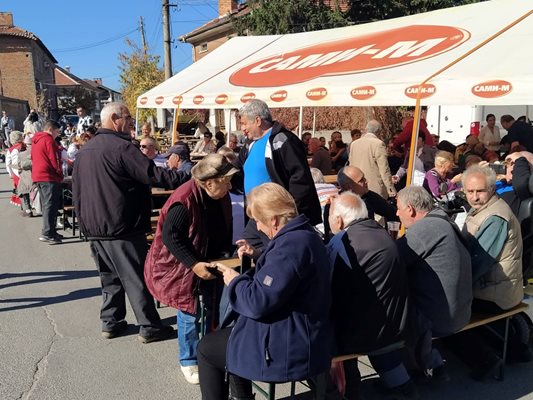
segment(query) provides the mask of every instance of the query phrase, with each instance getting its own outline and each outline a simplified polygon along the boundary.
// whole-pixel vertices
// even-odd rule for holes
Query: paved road
[[[99,319],[100,290],[99,283],[87,244],[76,239],[67,239],[63,245],[49,245],[38,241],[41,224],[41,218],[26,219],[19,216],[17,208],[9,204],[10,183],[1,163],[0,173],[0,400],[22,399],[41,400],[66,400],[89,399],[94,400],[139,399],[200,399],[199,388],[186,383],[177,367],[177,346],[175,340],[143,345],[135,339],[138,331],[132,312],[128,308],[128,320],[131,324],[126,336],[110,340],[101,339]],[[533,364],[509,365],[505,382],[501,383],[493,381],[483,384],[470,381],[460,363],[451,358],[449,364],[452,375],[452,382],[441,387],[421,388],[422,398],[434,400],[465,399],[533,399]],[[159,311],[165,321],[175,326],[175,315],[172,309],[164,308]],[[371,389],[371,378],[364,382],[368,399],[376,398]],[[287,393],[287,386],[281,388],[281,393]],[[309,397],[301,394],[300,399]],[[372,372],[365,368],[364,373]]]

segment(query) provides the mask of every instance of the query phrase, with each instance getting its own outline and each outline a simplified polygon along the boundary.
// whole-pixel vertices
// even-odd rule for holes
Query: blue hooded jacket
[[[326,249],[319,236],[313,229],[305,216],[301,215],[285,225],[271,241],[257,262],[255,274],[251,271],[234,279],[228,287],[231,307],[240,315],[229,338],[227,353],[227,368],[229,372],[244,378],[267,382],[284,382],[308,378],[329,370],[333,346],[333,334],[329,319],[331,296],[331,270]]]

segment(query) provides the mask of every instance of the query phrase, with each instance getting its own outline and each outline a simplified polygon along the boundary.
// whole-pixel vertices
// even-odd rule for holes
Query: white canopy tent
[[[417,96],[418,85],[439,70],[470,51],[518,19],[523,19],[467,57],[431,79],[421,90],[422,103],[426,105],[495,104],[499,105],[531,104],[533,96],[533,65],[530,58],[533,52],[533,0],[493,0],[484,2],[379,22],[327,30],[285,35],[236,37],[184,70],[139,97],[136,105],[141,108],[238,108],[253,97],[263,99],[272,107],[413,105]]]

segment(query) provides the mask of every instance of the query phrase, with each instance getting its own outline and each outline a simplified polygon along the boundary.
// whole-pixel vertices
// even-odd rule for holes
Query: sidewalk
[[[99,279],[89,252],[89,244],[69,237],[70,231],[66,231],[64,243],[60,245],[50,245],[39,241],[41,218],[22,218],[17,208],[9,204],[11,185],[5,172],[4,165],[0,164],[0,309],[0,400],[75,400],[80,399],[101,400],[130,399],[201,400],[199,387],[187,384],[177,366],[177,348],[176,339],[143,345],[137,339],[138,331],[132,311],[128,308],[127,318],[130,325],[126,335],[112,340],[101,339],[99,317],[100,295]],[[507,366],[505,382],[490,381],[482,384],[470,380],[464,367],[454,359],[449,359],[449,367],[453,382],[437,387],[420,388],[422,398],[430,400],[477,399],[509,400],[514,399],[533,399],[533,363]],[[175,309],[163,308],[158,311],[166,323],[175,325]],[[368,379],[364,384],[368,400],[377,399],[371,388],[371,383]],[[288,395],[288,385],[283,385],[277,392]],[[371,370],[361,368],[363,376]],[[310,398],[302,394],[299,399]],[[299,391],[305,390],[298,384]]]

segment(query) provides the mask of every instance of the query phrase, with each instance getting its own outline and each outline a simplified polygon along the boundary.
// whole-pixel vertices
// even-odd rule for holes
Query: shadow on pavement
[[[0,308],[0,312],[12,311],[24,309],[28,309],[37,307],[41,307],[54,304],[77,300],[93,297],[101,296],[101,289],[99,286],[98,288],[82,289],[70,292],[70,293],[53,297],[29,297],[25,298],[3,299],[0,300],[0,304],[5,303],[32,303],[30,304],[18,305],[4,308]]]
[[[6,288],[47,282],[64,281],[94,277],[98,276],[98,270],[74,270],[72,271],[58,271],[36,272],[14,273],[8,273],[0,274],[0,281],[4,279],[16,279],[30,277],[38,277],[40,278],[27,280],[11,282],[6,284],[0,285],[0,290]]]

